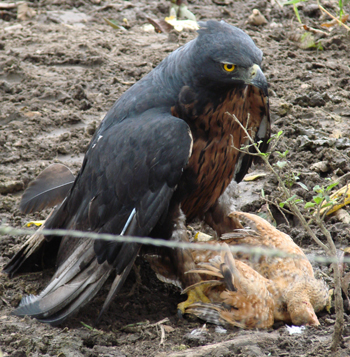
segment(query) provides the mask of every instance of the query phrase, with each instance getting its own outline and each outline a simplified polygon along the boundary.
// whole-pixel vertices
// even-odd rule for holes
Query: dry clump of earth
[[[77,173],[89,141],[100,121],[116,99],[171,52],[197,35],[194,30],[166,33],[145,32],[143,25],[148,23],[147,18],[164,19],[168,14],[170,1],[117,1],[112,3],[100,1],[39,0],[27,3],[27,9],[18,20],[16,9],[0,10],[0,220],[5,224],[21,228],[27,221],[45,219],[49,211],[25,216],[19,211],[18,205],[23,189],[45,168],[55,162],[64,163]],[[194,319],[178,319],[175,306],[184,299],[176,288],[159,282],[147,264],[140,257],[124,288],[100,323],[95,326],[96,317],[107,293],[108,286],[74,318],[61,327],[50,327],[29,318],[18,318],[10,314],[23,295],[39,293],[49,280],[52,272],[48,271],[33,273],[10,280],[4,274],[0,274],[0,345],[3,356],[225,356],[328,356],[335,319],[334,311],[320,314],[320,328],[307,327],[298,334],[291,334],[283,324],[266,331],[223,330]],[[288,164],[310,191],[294,185],[291,191],[306,201],[312,200],[313,186],[326,184],[325,178],[340,179],[345,185],[350,169],[350,34],[342,27],[337,26],[312,34],[312,40],[305,45],[305,37],[291,6],[280,7],[275,1],[232,1],[188,0],[188,7],[198,20],[222,19],[245,30],[264,52],[263,70],[269,82],[273,134],[282,130],[284,135],[275,148],[282,153],[289,149]],[[267,205],[260,195],[261,188],[273,200],[279,197],[276,179],[268,173],[267,177],[254,181],[244,182],[233,188],[234,208],[252,212],[266,212]],[[293,217],[287,215],[288,225],[278,210],[270,206],[279,229],[289,233],[310,257],[323,254]],[[320,29],[320,24],[327,21],[315,3],[309,1],[298,5],[301,20],[310,27]],[[348,247],[350,234],[349,225],[332,216],[326,222],[338,249]],[[0,269],[11,257],[26,237],[2,236],[0,240]],[[339,352],[341,356],[350,356],[350,316],[345,312],[345,327]],[[329,264],[314,265],[316,275],[323,278],[332,286]],[[247,20],[256,8],[267,20],[266,24],[254,26]],[[323,6],[333,13],[337,12],[337,1],[322,1]],[[107,24],[104,17],[125,26],[125,30],[115,29]],[[268,172],[260,163],[251,168],[251,173]],[[278,153],[272,153],[270,161],[275,164],[279,159]],[[133,287],[140,275],[142,282]],[[323,238],[314,226],[319,238]],[[350,12],[349,4],[344,10]]]

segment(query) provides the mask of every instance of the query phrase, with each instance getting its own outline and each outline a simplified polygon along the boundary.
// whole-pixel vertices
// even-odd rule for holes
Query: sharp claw
[[[187,300],[178,304],[178,314],[181,313],[182,317],[185,313],[187,308],[192,304],[196,302],[200,302],[209,303],[210,301],[203,291],[206,287],[206,284],[203,284],[203,286],[197,286],[187,292],[188,297]]]
[[[178,314],[179,316],[181,313],[182,318],[185,313],[186,308],[194,302],[190,299],[190,297],[189,296],[187,300],[182,302],[178,304],[177,308]]]
[[[177,311],[177,317],[181,320],[185,319],[184,318],[184,314],[181,309],[178,308]]]

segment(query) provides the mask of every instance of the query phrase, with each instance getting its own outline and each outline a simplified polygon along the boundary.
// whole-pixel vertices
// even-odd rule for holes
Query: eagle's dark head
[[[245,32],[223,21],[219,22],[215,21],[208,21],[206,22],[200,22],[199,36],[195,40],[191,49],[191,60],[193,69],[199,81],[201,86],[205,85],[210,86],[239,84],[241,85],[248,84],[259,88],[267,95],[267,82],[265,77],[260,68],[262,57],[262,52]]]

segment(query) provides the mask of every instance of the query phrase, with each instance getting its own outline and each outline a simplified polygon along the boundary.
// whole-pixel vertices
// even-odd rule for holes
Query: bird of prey
[[[233,212],[229,215],[246,224],[249,228],[241,229],[225,234],[219,244],[230,245],[242,245],[253,247],[275,248],[294,257],[270,257],[263,255],[257,260],[246,254],[238,253],[234,260],[229,251],[219,258],[215,252],[195,250],[192,254],[194,261],[199,265],[193,272],[202,273],[220,278],[221,284],[205,277],[201,283],[195,285],[204,287],[203,291],[209,299],[211,303],[197,302],[186,308],[186,313],[191,313],[209,322],[247,328],[257,327],[262,328],[271,327],[275,321],[282,321],[289,324],[298,325],[319,325],[316,313],[325,308],[329,302],[329,296],[326,284],[321,280],[315,279],[312,267],[302,250],[298,247],[288,235],[278,230],[259,216],[247,213]],[[191,287],[185,290],[190,291]],[[217,240],[212,243],[217,244]]]
[[[200,24],[197,38],[172,53],[147,75],[128,90],[118,99],[106,115],[92,138],[79,172],[62,203],[54,209],[44,224],[45,229],[68,229],[125,235],[124,243],[68,237],[41,236],[40,231],[29,239],[4,269],[10,276],[32,268],[41,259],[48,261],[56,260],[57,269],[48,286],[37,296],[26,296],[14,313],[19,316],[30,315],[41,321],[56,325],[61,323],[93,298],[111,273],[115,272],[116,276],[102,310],[106,309],[114,295],[119,291],[129,272],[142,244],[128,243],[128,236],[135,236],[187,241],[185,223],[197,217],[203,219],[220,234],[232,231],[236,225],[235,220],[227,216],[228,211],[219,199],[231,180],[241,181],[252,162],[252,155],[237,149],[250,142],[232,115],[236,116],[262,150],[266,150],[270,132],[270,123],[267,82],[261,70],[262,53],[247,34],[226,22],[208,21]],[[172,249],[167,252],[184,288],[201,280],[198,274],[184,274],[195,266],[189,251]],[[199,291],[199,299],[204,301]]]

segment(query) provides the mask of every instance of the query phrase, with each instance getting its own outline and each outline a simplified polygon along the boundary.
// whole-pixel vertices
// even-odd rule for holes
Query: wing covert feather
[[[109,233],[120,234],[133,209],[136,208],[136,223],[133,227],[132,234],[139,236],[147,236],[168,208],[173,193],[185,167],[189,159],[192,141],[188,126],[184,121],[157,110],[150,110],[135,118],[129,118],[101,132],[89,149],[86,155],[83,166],[75,182],[70,195],[62,205],[58,213],[48,224],[48,228],[71,228]],[[104,252],[106,249],[115,251],[114,260],[118,260],[118,256],[122,249],[123,244],[96,240],[94,249],[101,264],[107,256]],[[118,267],[119,273],[125,268],[124,264]],[[113,264],[110,252],[108,262]]]

